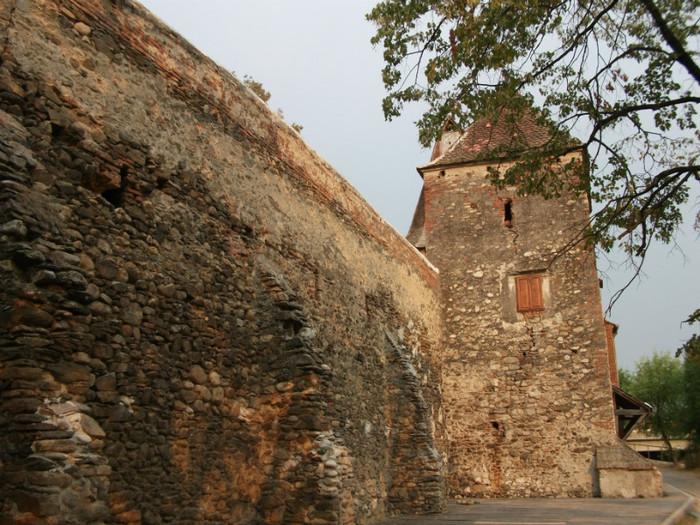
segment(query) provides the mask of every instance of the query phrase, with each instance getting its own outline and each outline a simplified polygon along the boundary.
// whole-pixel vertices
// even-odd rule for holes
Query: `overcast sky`
[[[273,94],[269,102],[274,109],[281,108],[287,121],[302,124],[304,139],[361,192],[373,207],[403,235],[407,232],[421,187],[421,180],[415,168],[429,161],[430,151],[420,148],[414,123],[420,115],[420,108],[408,108],[405,115],[391,123],[384,122],[380,103],[384,95],[380,72],[383,67],[381,49],[373,49],[370,43],[374,28],[363,18],[377,0],[142,0],[142,4],[212,59],[241,78],[247,73]],[[640,356],[663,350],[674,350],[690,337],[691,329],[679,323],[700,305],[700,243],[690,220],[677,240],[679,247],[657,246],[646,265],[646,277],[626,291],[607,317],[621,327],[616,341],[619,366],[631,369]],[[598,267],[604,280],[604,308],[613,293],[626,282],[630,274],[624,267],[617,269],[604,258],[598,257]]]

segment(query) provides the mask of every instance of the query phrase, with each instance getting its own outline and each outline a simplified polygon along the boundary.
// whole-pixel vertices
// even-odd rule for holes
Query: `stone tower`
[[[515,188],[495,189],[486,178],[487,167],[498,165],[504,170],[513,161],[495,156],[488,161],[488,152],[510,144],[516,134],[530,147],[541,146],[548,138],[547,131],[526,115],[512,131],[504,121],[477,120],[463,135],[448,128],[441,143],[436,144],[431,162],[417,169],[425,182],[408,238],[440,270],[445,346],[443,376],[444,407],[446,411],[448,484],[452,497],[590,496],[601,493],[594,458],[599,447],[617,446],[603,312],[594,252],[583,246],[559,253],[588,220],[590,209],[586,196],[546,200],[538,196],[517,196]],[[575,151],[561,161],[582,158],[583,151]]]

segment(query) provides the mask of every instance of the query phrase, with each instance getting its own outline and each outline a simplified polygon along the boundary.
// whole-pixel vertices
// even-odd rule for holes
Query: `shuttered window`
[[[531,312],[544,310],[544,304],[542,290],[543,274],[527,274],[518,276],[515,279],[517,299],[517,312]]]

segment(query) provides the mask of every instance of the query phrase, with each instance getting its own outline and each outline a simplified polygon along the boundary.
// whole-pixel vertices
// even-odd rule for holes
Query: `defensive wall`
[[[248,89],[139,6],[124,0],[4,0],[0,5],[0,309],[0,487],[3,523],[363,523],[390,513],[438,512],[444,508],[444,430],[440,391],[442,338],[437,271],[372,209],[348,183]]]

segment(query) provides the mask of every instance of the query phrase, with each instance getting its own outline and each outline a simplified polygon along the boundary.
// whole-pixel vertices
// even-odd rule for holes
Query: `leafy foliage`
[[[690,436],[694,444],[695,449],[700,451],[700,335],[696,333],[692,335],[688,341],[676,351],[676,357],[683,355],[685,359],[684,375],[688,412],[688,416],[686,420],[686,430]],[[691,325],[696,323],[700,323],[700,308],[692,314],[684,322]]]
[[[618,378],[621,389],[628,392],[632,392],[632,384],[634,379],[634,375],[629,370],[625,369],[618,369]]]
[[[695,61],[700,28],[698,23],[699,0],[383,0],[366,17],[377,26],[372,42],[383,46],[385,66],[381,74],[388,93],[382,104],[386,119],[398,117],[406,103],[422,101],[429,107],[418,123],[420,141],[426,147],[439,136],[448,115],[463,128],[477,117],[503,115],[513,123],[534,106],[539,123],[550,127],[552,137],[546,145],[530,150],[514,147],[520,162],[508,170],[492,170],[492,181],[498,186],[518,184],[520,193],[540,193],[546,197],[559,196],[563,191],[586,192],[602,207],[572,242],[594,242],[607,251],[619,244],[639,266],[652,239],[670,242],[682,218],[681,206],[688,201],[692,185],[700,182],[700,155],[697,107],[700,100],[700,69]],[[582,145],[589,153],[583,176],[573,177],[553,166],[552,160]],[[570,136],[580,136],[580,144],[574,144]]]
[[[686,395],[684,364],[680,359],[674,357],[669,353],[655,353],[650,357],[645,357],[636,363],[636,369],[631,373],[625,370],[620,370],[621,387],[635,396],[652,405],[655,410],[654,414],[646,420],[647,430],[651,433],[661,436],[673,456],[675,463],[676,458],[670,442],[671,438],[684,437],[688,429],[688,419],[691,415],[688,410],[688,399]]]
[[[271,93],[263,88],[262,83],[255,80],[250,76],[246,74],[244,76],[243,83],[257,95],[262,101],[267,103],[271,97]]]
[[[700,334],[693,334],[689,340],[677,350],[676,355],[677,357],[683,354],[685,355],[687,359],[700,361]],[[690,325],[697,323],[700,324],[700,309],[698,309],[683,322]]]
[[[685,362],[684,373],[684,379],[686,391],[687,403],[686,431],[694,443],[696,449],[700,447],[700,357],[696,357],[691,359],[687,358]]]

